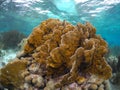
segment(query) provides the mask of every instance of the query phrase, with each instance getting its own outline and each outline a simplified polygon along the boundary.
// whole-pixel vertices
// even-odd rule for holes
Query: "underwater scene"
[[[120,90],[120,0],[0,0],[0,90]]]

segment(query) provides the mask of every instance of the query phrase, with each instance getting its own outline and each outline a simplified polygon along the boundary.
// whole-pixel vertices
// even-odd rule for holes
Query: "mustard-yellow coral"
[[[27,61],[25,60],[16,60],[8,64],[0,70],[0,82],[3,86],[7,88],[11,88],[13,90],[12,88],[14,87],[15,88],[16,86],[16,89],[19,85],[20,87],[20,83],[21,85],[24,81],[23,77],[21,75],[22,72],[26,69],[27,65]]]
[[[69,23],[65,21],[63,21],[63,22],[57,19],[49,19],[41,23],[41,25],[35,28],[32,33],[28,38],[27,43],[24,48],[24,52],[27,54],[32,54],[32,57],[38,62],[42,64],[45,64],[47,69],[47,75],[57,75],[66,74],[62,81],[61,80],[62,84],[66,84],[72,82],[76,81],[80,82],[80,80],[84,80],[84,77],[82,77],[78,74],[81,73],[87,73],[96,75],[104,79],[107,79],[111,77],[111,69],[109,65],[107,63],[104,57],[104,56],[107,52],[107,44],[100,36],[96,35],[96,29],[88,22],[84,25],[79,23],[75,26],[74,26]],[[58,86],[60,85],[55,85]]]

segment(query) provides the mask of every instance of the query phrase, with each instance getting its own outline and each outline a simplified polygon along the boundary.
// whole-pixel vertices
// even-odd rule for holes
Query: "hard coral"
[[[19,84],[22,84],[24,80],[21,75],[22,72],[26,69],[27,61],[25,60],[19,61],[21,60],[15,60],[15,61],[8,64],[0,70],[0,82],[4,87],[14,90],[11,88],[15,87],[13,88],[17,87],[16,88],[19,86],[21,85]]]
[[[45,65],[47,69],[46,74],[49,76],[53,75],[52,76],[54,77],[66,74],[60,82],[56,84],[56,87],[59,87],[63,85],[71,83],[75,81],[80,82],[84,82],[85,78],[84,80],[85,77],[80,76],[81,72],[83,74],[92,74],[96,75],[101,78],[105,79],[109,79],[111,76],[111,69],[110,67],[105,60],[104,56],[107,52],[107,44],[100,36],[96,35],[96,30],[91,24],[87,22],[85,25],[78,23],[77,26],[74,26],[69,23],[65,21],[60,21],[57,19],[49,19],[41,23],[41,25],[35,28],[32,33],[28,38],[27,43],[24,48],[24,52],[27,54],[32,54],[32,57],[38,62]]]

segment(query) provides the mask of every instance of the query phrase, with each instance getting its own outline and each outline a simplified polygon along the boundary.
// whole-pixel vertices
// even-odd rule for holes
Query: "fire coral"
[[[47,20],[42,22],[41,25],[40,25],[36,27],[28,38],[27,41],[27,43],[24,48],[24,53],[29,54],[27,55],[31,54],[35,61],[41,64],[45,65],[46,69],[46,75],[54,77],[61,76],[63,76],[63,79],[59,82],[56,83],[56,87],[60,87],[66,84],[68,84],[76,81],[77,82],[79,83],[84,82],[85,78],[82,74],[92,74],[104,79],[108,79],[110,78],[112,74],[110,66],[107,63],[104,56],[107,52],[108,51],[107,49],[108,45],[107,44],[100,36],[96,35],[96,29],[88,22],[87,21],[84,25],[79,23],[75,26],[74,26],[69,23],[65,21],[63,21],[63,22],[57,19],[49,19]]]

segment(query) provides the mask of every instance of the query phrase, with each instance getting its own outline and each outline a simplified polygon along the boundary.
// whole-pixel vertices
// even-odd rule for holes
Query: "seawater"
[[[120,10],[120,0],[77,0],[1,0],[0,3],[0,32],[4,31],[13,30],[18,30],[28,35],[31,33],[33,28],[38,25],[44,20],[48,19],[49,18],[57,18],[61,20],[65,20],[72,23],[73,24],[75,24],[79,22],[84,23],[87,21],[91,22],[96,28],[97,30],[97,34],[100,34],[109,44],[110,45],[120,45],[120,39],[119,41],[120,35],[120,16],[119,18]]]

